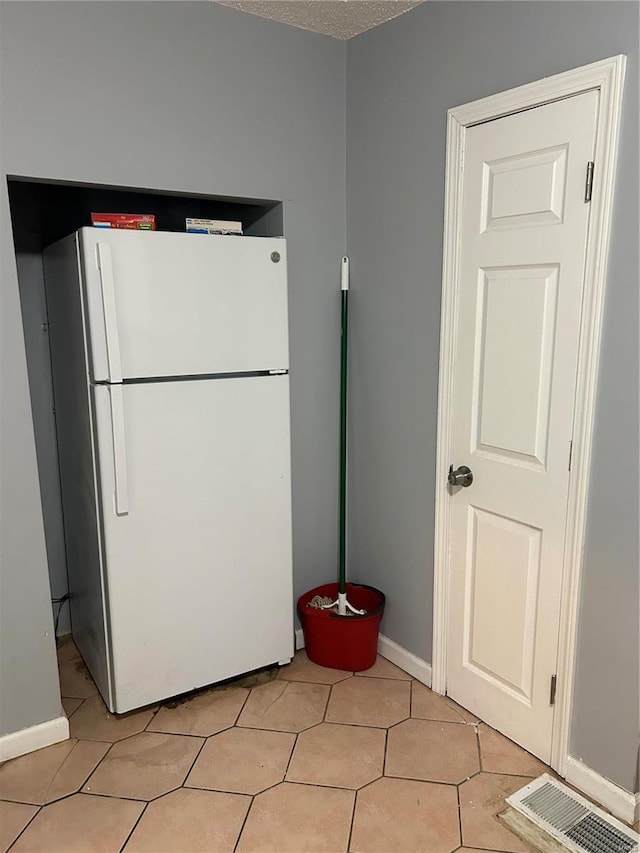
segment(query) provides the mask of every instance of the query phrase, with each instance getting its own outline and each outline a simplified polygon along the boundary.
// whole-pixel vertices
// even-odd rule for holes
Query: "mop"
[[[314,596],[307,606],[317,609],[333,610],[340,616],[365,615],[367,611],[354,608],[347,599],[346,586],[346,521],[347,449],[347,366],[348,344],[348,307],[349,285],[349,259],[343,256],[341,266],[341,373],[340,396],[340,480],[339,533],[339,553],[338,598],[332,602],[329,596]]]

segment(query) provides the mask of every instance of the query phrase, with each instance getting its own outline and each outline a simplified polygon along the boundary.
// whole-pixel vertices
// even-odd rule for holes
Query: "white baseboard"
[[[634,822],[638,806],[638,796],[620,787],[594,771],[582,762],[572,756],[568,756],[566,763],[566,780],[577,788],[616,817],[630,825]]]
[[[432,671],[431,664],[413,654],[384,635],[379,635],[378,648],[379,654],[402,669],[413,677],[418,681],[431,688],[432,680]]]
[[[11,733],[0,736],[0,761],[5,761],[65,740],[69,739],[69,724],[66,716],[61,716],[48,721]]]
[[[383,657],[396,665],[422,683],[429,687],[431,686],[431,665],[402,647],[384,635],[379,635],[378,644],[378,653]],[[295,634],[295,644],[296,650],[304,648],[305,643],[302,629],[296,629]]]

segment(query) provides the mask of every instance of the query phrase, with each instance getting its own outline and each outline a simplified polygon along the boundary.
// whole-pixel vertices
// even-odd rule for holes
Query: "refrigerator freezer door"
[[[128,500],[128,514],[117,514],[112,399],[108,386],[94,387],[104,541],[105,586],[107,590],[114,700],[111,710],[120,713],[291,657],[293,653],[293,625],[288,376],[263,376],[124,385],[122,406]]]
[[[288,369],[286,244],[283,238],[262,238],[83,228],[80,235],[92,381],[118,382],[127,379],[215,374]]]

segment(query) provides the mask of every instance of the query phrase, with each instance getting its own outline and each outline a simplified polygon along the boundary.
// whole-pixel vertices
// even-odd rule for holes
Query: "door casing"
[[[450,495],[447,490],[447,471],[452,459],[453,430],[454,358],[457,341],[457,321],[464,150],[466,129],[475,125],[595,89],[600,93],[594,164],[594,184],[588,231],[573,424],[573,441],[560,612],[556,700],[552,736],[551,765],[561,776],[566,775],[574,682],[574,664],[577,634],[579,593],[589,485],[598,370],[623,87],[626,57],[619,55],[451,109],[448,113],[446,163],[441,327],[436,472],[433,619],[432,690],[440,694],[446,693],[450,563],[449,546],[451,531]]]

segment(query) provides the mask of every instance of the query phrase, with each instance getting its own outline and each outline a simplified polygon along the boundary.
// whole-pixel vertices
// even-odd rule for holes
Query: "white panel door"
[[[288,365],[286,243],[283,238],[263,238],[83,228],[80,233],[84,275],[85,298],[90,340],[91,379],[115,382],[127,379],[286,369]]]
[[[189,380],[94,387],[109,635],[116,712],[123,712],[291,657],[293,652],[293,620],[288,375],[231,379]]]
[[[475,477],[470,487],[449,487],[452,504],[451,574],[447,678],[447,692],[460,703],[546,761],[550,760],[553,708],[550,701],[551,678],[555,674],[576,368],[589,205],[585,201],[586,164],[593,159],[598,93],[590,92],[468,129],[465,147],[457,342],[455,359],[454,468],[466,464]]]

